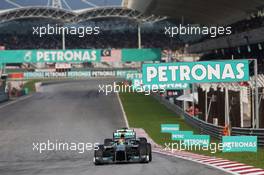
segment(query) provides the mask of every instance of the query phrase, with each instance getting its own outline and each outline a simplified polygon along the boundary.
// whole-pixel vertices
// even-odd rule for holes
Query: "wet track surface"
[[[93,151],[86,151],[81,154],[76,151],[44,151],[41,153],[35,149],[33,151],[33,143],[43,142],[47,143],[48,140],[54,143],[91,143],[102,142],[104,138],[111,137],[114,129],[124,127],[125,124],[117,97],[114,93],[107,96],[98,93],[98,85],[109,83],[113,80],[95,80],[77,81],[47,85],[43,87],[43,92],[34,94],[32,97],[1,108],[1,103],[0,107],[0,175],[29,175],[33,174],[48,175],[107,175],[105,174],[124,175],[187,175],[191,174],[200,175],[210,174],[211,175],[225,174],[215,169],[195,163],[171,157],[167,157],[159,154],[153,154],[153,162],[146,164],[122,164],[114,165],[94,166],[92,161],[93,155]]]

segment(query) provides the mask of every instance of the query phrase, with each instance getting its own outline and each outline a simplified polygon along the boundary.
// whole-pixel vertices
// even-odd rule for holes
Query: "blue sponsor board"
[[[176,131],[172,133],[171,138],[173,140],[179,141],[180,140],[184,140],[184,138],[188,135],[193,135],[193,131]]]
[[[179,124],[161,124],[161,132],[164,133],[172,133],[178,131],[179,131]]]
[[[186,135],[183,141],[183,144],[190,146],[194,146],[198,145],[203,146],[209,146],[210,142],[210,136],[208,135]]]
[[[223,148],[223,152],[257,152],[257,136],[223,136],[222,139]]]
[[[143,80],[144,85],[152,85],[180,83],[189,83],[187,84],[196,83],[200,83],[223,82],[234,82],[249,81],[249,60],[226,60],[224,61],[212,61],[190,62],[164,63],[156,64],[145,64],[142,66]]]

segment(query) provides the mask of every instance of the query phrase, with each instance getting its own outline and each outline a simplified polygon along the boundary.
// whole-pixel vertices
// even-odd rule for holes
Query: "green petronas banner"
[[[161,49],[122,49],[122,61],[124,62],[133,61],[137,62],[138,61],[160,61],[161,57]]]
[[[52,62],[99,62],[100,60],[100,50],[3,50],[5,51],[0,51],[0,62],[5,63],[33,63]]]
[[[159,61],[161,57],[161,49],[127,49],[119,50],[103,49],[105,50],[97,49],[79,49],[77,50],[6,50],[0,51],[0,63],[32,63],[55,62],[66,62],[70,63],[93,62],[102,62],[100,61],[109,62],[118,62],[123,61],[121,62],[134,61]]]

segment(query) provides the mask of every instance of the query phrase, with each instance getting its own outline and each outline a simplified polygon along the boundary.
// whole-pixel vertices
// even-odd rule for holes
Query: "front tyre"
[[[139,144],[138,150],[139,148],[140,163],[148,163],[150,158],[149,159],[148,148],[148,144],[143,143]]]
[[[150,143],[148,143],[148,148],[149,162],[153,161],[152,160],[152,148]]]
[[[102,165],[103,163],[101,161],[103,157],[104,147],[103,145],[99,145],[98,148],[98,150],[95,150],[94,153],[94,164],[97,165]]]

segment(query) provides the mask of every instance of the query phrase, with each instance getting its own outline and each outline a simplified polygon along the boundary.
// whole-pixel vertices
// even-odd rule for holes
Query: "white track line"
[[[238,167],[245,166],[245,164],[239,163],[233,163],[235,164],[225,165],[227,166],[222,166],[222,168],[227,168]]]
[[[246,165],[244,166],[235,167],[231,168],[227,168],[227,169],[232,171],[236,171],[239,172],[237,170],[243,169],[252,168],[250,169],[254,168],[254,167]]]
[[[214,164],[216,166],[223,166],[227,165],[234,164],[234,162],[227,160],[222,162],[216,163],[211,163]]]
[[[129,128],[129,125],[126,114],[124,110],[123,105],[119,96],[119,93],[116,93],[117,95],[118,100],[122,111],[125,122],[127,128]]]
[[[247,175],[263,175],[264,173],[264,171],[260,172],[247,173]]]
[[[8,106],[19,102],[27,99],[31,97],[32,97],[32,93],[31,95],[26,95],[28,96],[21,97],[16,100],[9,102],[5,103],[7,104],[0,105],[0,109],[1,109]]]
[[[248,172],[248,173],[257,171],[261,171],[261,169],[257,168],[249,168],[247,169],[246,169],[238,171],[234,170],[235,172],[240,173],[244,173]]]

